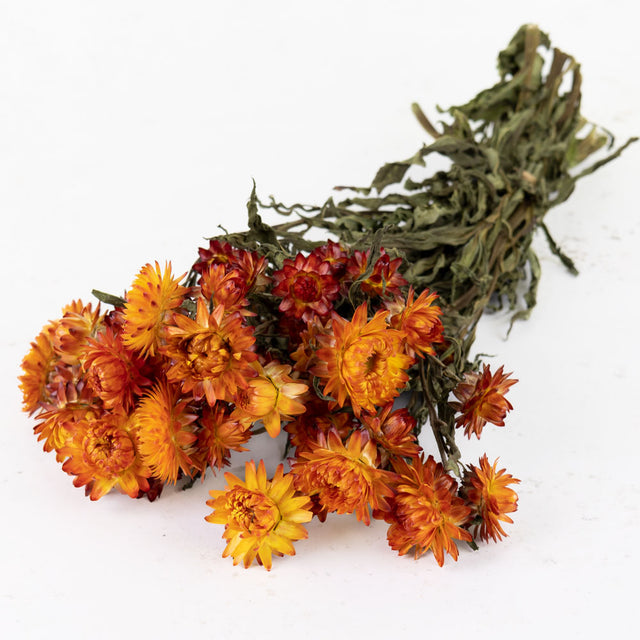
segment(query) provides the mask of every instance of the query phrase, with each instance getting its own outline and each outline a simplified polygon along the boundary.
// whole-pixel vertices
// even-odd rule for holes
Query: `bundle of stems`
[[[591,124],[580,114],[581,88],[580,66],[573,57],[551,46],[548,36],[535,25],[524,25],[498,57],[499,82],[465,104],[447,109],[451,121],[435,126],[415,103],[412,112],[434,141],[423,146],[409,159],[383,165],[368,188],[336,187],[339,192],[348,189],[354,194],[346,199],[330,198],[321,205],[285,205],[272,198],[266,203],[259,202],[254,189],[249,204],[249,231],[217,237],[237,246],[258,251],[279,268],[285,259],[323,244],[304,237],[310,229],[322,229],[342,243],[356,249],[371,249],[376,256],[380,248],[403,258],[405,279],[418,291],[427,288],[438,293],[447,340],[444,351],[420,361],[412,375],[409,408],[419,424],[430,423],[442,458],[448,469],[458,474],[460,453],[455,441],[455,412],[449,401],[451,392],[478,363],[468,361],[476,327],[485,310],[507,306],[514,311],[511,321],[527,318],[535,304],[541,268],[531,243],[537,228],[543,232],[552,251],[574,275],[578,270],[554,241],[544,221],[546,213],[569,198],[578,181],[617,157],[635,138],[613,151],[613,135]],[[294,218],[272,227],[261,220],[259,206]],[[428,174],[425,158],[437,153],[451,161],[448,169]],[[604,146],[609,154],[579,171],[574,168]],[[358,301],[357,281],[349,293],[354,306]]]

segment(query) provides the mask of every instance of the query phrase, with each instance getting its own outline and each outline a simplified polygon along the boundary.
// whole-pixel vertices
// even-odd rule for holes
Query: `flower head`
[[[513,523],[512,519],[505,514],[517,511],[518,495],[509,485],[516,484],[521,481],[507,473],[505,469],[497,470],[497,460],[490,466],[486,454],[480,458],[480,468],[471,464],[471,472],[465,477],[464,490],[468,501],[481,521],[475,524],[475,535],[487,542],[491,538],[496,542],[507,535],[501,526],[501,522]]]
[[[100,398],[107,409],[119,407],[127,411],[134,407],[136,397],[143,395],[143,387],[150,386],[151,382],[143,373],[145,366],[144,360],[137,354],[126,348],[123,343],[121,334],[116,332],[109,326],[94,339],[89,339],[82,361],[87,377],[87,383],[96,396]]]
[[[361,417],[362,422],[378,445],[383,455],[382,465],[386,462],[390,456],[408,457],[413,458],[418,456],[422,450],[414,433],[416,421],[405,407],[393,411],[393,403],[391,402],[376,415],[365,415]]]
[[[271,278],[265,273],[268,263],[266,256],[261,256],[256,252],[242,249],[238,249],[236,255],[236,260],[232,263],[234,268],[241,276],[246,284],[248,291],[263,291],[271,282]]]
[[[24,358],[21,365],[23,373],[19,378],[19,385],[23,395],[23,410],[31,414],[46,404],[52,402],[52,398],[47,387],[50,381],[50,375],[56,362],[59,358],[54,349],[52,340],[55,326],[51,324],[44,328],[31,344],[31,349]]]
[[[301,318],[306,321],[311,320],[314,315],[325,316],[329,314],[332,308],[332,303],[339,296],[339,286],[332,274],[331,265],[313,254],[306,257],[300,252],[294,260],[285,259],[282,269],[274,272],[274,286],[272,290],[273,295],[281,297],[282,301],[279,306],[279,310],[284,313],[290,313],[296,318]]]
[[[443,565],[445,551],[457,561],[458,550],[454,540],[472,541],[471,534],[461,527],[467,520],[471,510],[456,494],[457,482],[445,472],[442,464],[436,463],[433,457],[426,459],[414,459],[409,466],[405,461],[397,463],[396,470],[402,475],[396,486],[392,514],[389,519],[391,523],[387,534],[389,545],[401,555],[405,555],[413,548],[415,559],[430,549],[439,565]]]
[[[223,305],[227,313],[237,311],[245,315],[253,315],[252,312],[243,310],[249,303],[245,297],[248,292],[247,282],[237,269],[228,270],[224,264],[212,264],[203,271],[201,282],[202,293],[206,299],[211,301],[214,306]]]
[[[252,328],[244,325],[239,314],[226,314],[224,306],[219,304],[210,314],[204,299],[200,298],[197,302],[197,311],[195,321],[181,314],[174,314],[172,322],[166,329],[166,345],[162,351],[173,361],[167,372],[168,380],[182,384],[183,393],[191,391],[197,400],[204,396],[212,406],[217,400],[233,401],[237,390],[246,388],[248,378],[255,376],[255,370],[249,365],[259,357],[252,350],[255,341]]]
[[[255,462],[251,461],[245,464],[245,482],[229,472],[224,474],[228,484],[224,491],[210,490],[211,499],[207,503],[214,511],[205,518],[208,522],[226,525],[223,536],[228,542],[222,557],[233,556],[234,566],[242,562],[246,569],[256,560],[268,570],[272,568],[272,556],[296,555],[292,542],[308,537],[303,523],[310,521],[312,517],[309,498],[303,495],[296,495],[291,474],[283,475],[283,464],[279,465],[272,480],[267,480],[264,464],[261,460],[256,471]]]
[[[451,406],[461,414],[456,419],[456,427],[464,426],[465,435],[470,438],[473,432],[478,439],[484,427],[488,421],[497,426],[504,426],[504,419],[508,411],[513,408],[509,401],[504,397],[511,386],[519,380],[509,379],[510,373],[504,374],[502,365],[493,376],[488,365],[484,365],[482,374],[468,373],[464,382],[460,383],[453,391],[459,402],[451,402]]]
[[[62,319],[54,323],[53,342],[55,351],[64,363],[70,365],[78,364],[86,346],[88,339],[96,335],[103,323],[104,318],[100,314],[100,305],[94,310],[90,302],[85,306],[80,299],[64,307]]]
[[[284,427],[288,433],[291,445],[296,447],[296,453],[297,458],[302,451],[310,451],[319,446],[322,436],[325,442],[329,432],[333,430],[337,432],[341,439],[347,438],[350,432],[358,427],[358,423],[351,411],[332,410],[327,402],[323,401],[314,394],[309,394],[309,398],[305,403],[305,413],[298,416]]]
[[[337,282],[340,282],[345,274],[347,265],[349,258],[348,253],[342,245],[329,239],[326,244],[316,247],[310,254],[316,256],[321,260],[329,263],[331,272]]]
[[[264,274],[267,264],[266,258],[250,251],[233,247],[231,244],[214,239],[210,239],[209,248],[198,248],[199,258],[193,266],[194,271],[204,276],[205,272],[213,265],[219,265],[223,267],[226,273],[236,270],[245,283],[247,291],[252,290],[262,290],[269,282],[269,278]]]
[[[151,472],[142,462],[138,453],[135,438],[131,431],[130,417],[123,413],[106,413],[77,422],[73,439],[62,448],[61,453],[68,458],[63,465],[63,470],[74,476],[75,487],[85,486],[91,500],[96,500],[110,491],[114,487],[133,498],[138,497],[139,493],[149,490],[148,478]]]
[[[170,262],[162,271],[157,261],[155,267],[150,264],[145,265],[135,279],[126,296],[127,301],[125,306],[124,317],[125,321],[123,339],[125,345],[133,350],[138,351],[144,356],[156,354],[160,346],[163,328],[172,311],[180,306],[189,290],[179,284],[181,277],[175,279],[172,275]]]
[[[436,355],[433,344],[442,342],[443,325],[440,319],[441,309],[433,304],[438,296],[426,289],[414,300],[414,291],[411,286],[404,306],[398,314],[391,317],[390,322],[391,326],[405,332],[407,345],[412,353],[416,352],[422,356],[426,354]]]
[[[377,448],[366,432],[356,431],[349,437],[345,446],[337,432],[332,430],[325,439],[321,434],[319,444],[311,451],[301,451],[291,471],[296,477],[296,488],[315,498],[323,510],[340,514],[355,512],[357,519],[368,525],[370,521],[370,507],[376,511],[385,510],[387,506],[386,500],[393,495],[390,487],[394,474],[376,468]]]
[[[364,302],[355,312],[352,321],[347,321],[334,313],[331,336],[319,335],[318,340],[323,347],[315,353],[320,363],[311,370],[314,374],[326,380],[324,393],[335,397],[339,406],[343,406],[349,398],[354,412],[358,417],[362,410],[375,413],[376,407],[385,405],[396,397],[409,379],[407,370],[415,360],[404,352],[404,333],[388,327],[385,319],[387,314],[384,310],[379,311],[371,320],[367,322],[367,307]]]
[[[261,419],[267,431],[272,437],[276,437],[280,431],[282,421],[305,412],[305,407],[301,400],[308,390],[308,386],[292,379],[289,375],[291,371],[291,366],[272,361],[263,367],[257,362],[251,363],[258,375],[248,380],[246,389],[239,392],[235,398],[236,408],[231,416],[240,420],[247,419],[253,422]]]
[[[221,402],[217,402],[213,407],[205,406],[199,421],[200,428],[198,435],[196,458],[199,462],[197,466],[203,470],[208,466],[219,469],[229,464],[229,458],[231,450],[240,452],[248,450],[243,445],[248,442],[252,434],[248,424],[239,420],[232,418],[227,406]]]
[[[371,249],[364,252],[356,250],[347,263],[347,275],[351,281],[358,281],[362,292],[371,297],[380,296],[389,297],[401,295],[401,287],[408,285],[405,279],[398,270],[402,262],[401,258],[390,259],[383,247],[371,273],[365,277],[371,258]]]
[[[216,264],[228,265],[231,269],[237,260],[238,249],[234,248],[231,244],[214,239],[210,239],[209,244],[209,248],[198,248],[199,257],[194,266],[194,270],[201,274],[211,265]]]
[[[194,464],[192,458],[197,437],[193,424],[197,417],[189,408],[189,398],[182,397],[178,389],[166,381],[160,381],[154,387],[141,401],[134,414],[134,422],[139,443],[139,451],[146,466],[150,468],[154,476],[166,482],[175,484],[180,470],[187,476],[192,476]]]

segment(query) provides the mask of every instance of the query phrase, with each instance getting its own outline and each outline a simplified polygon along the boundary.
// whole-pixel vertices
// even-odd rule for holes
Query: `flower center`
[[[202,378],[214,378],[219,376],[227,369],[230,358],[230,346],[216,333],[202,333],[194,336],[189,342],[187,349],[187,361],[196,376]]]
[[[317,278],[313,275],[304,273],[297,275],[293,284],[292,291],[293,296],[299,300],[306,303],[313,302],[321,298],[321,292]]]
[[[236,487],[230,493],[228,500],[230,517],[238,527],[251,534],[263,534],[273,529],[277,525],[279,512],[273,500],[261,493],[251,491],[241,487]]]
[[[90,465],[106,475],[115,475],[131,466],[135,459],[135,451],[133,443],[129,435],[124,430],[106,426],[98,426],[88,430],[83,442],[85,457]]]
[[[94,371],[90,372],[91,382],[96,392],[119,393],[126,385],[129,374],[127,367],[120,361],[114,359],[104,366],[99,366],[93,367]]]
[[[378,376],[384,375],[386,358],[378,351],[374,351],[367,359],[365,363],[365,375]]]

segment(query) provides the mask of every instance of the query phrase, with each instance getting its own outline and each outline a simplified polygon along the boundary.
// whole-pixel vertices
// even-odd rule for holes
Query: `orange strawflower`
[[[21,366],[24,373],[19,378],[19,386],[23,395],[23,410],[31,415],[39,408],[53,400],[47,388],[50,381],[50,375],[56,362],[59,358],[55,353],[52,339],[55,327],[52,323],[44,328],[31,344],[31,348],[28,354],[24,357]]]
[[[413,460],[410,465],[403,461],[396,462],[396,470],[402,475],[397,484],[392,513],[388,519],[391,523],[387,534],[389,545],[401,555],[405,555],[413,548],[415,559],[430,549],[439,565],[443,565],[445,551],[457,561],[458,550],[454,540],[472,541],[471,533],[460,527],[468,520],[471,510],[461,498],[457,497],[457,482],[445,472],[442,464],[436,462],[430,455],[426,461],[422,458]]]
[[[166,381],[159,381],[140,403],[134,414],[134,422],[139,443],[139,451],[143,461],[152,471],[153,475],[165,482],[175,484],[181,470],[186,476],[192,476],[194,464],[192,458],[197,437],[193,423],[198,416],[189,409],[190,398],[182,397],[179,390]]]
[[[89,388],[85,386],[83,380],[75,382],[71,381],[65,384],[62,380],[57,384],[54,396],[46,411],[42,411],[37,417],[39,421],[34,428],[34,432],[38,437],[38,441],[44,441],[43,450],[47,452],[55,450],[58,462],[62,462],[65,456],[60,452],[69,442],[77,430],[77,424],[85,420],[94,419],[102,413],[102,407]]]
[[[294,370],[297,371],[307,373],[318,363],[316,352],[319,347],[318,337],[320,334],[329,335],[330,333],[331,320],[328,320],[326,328],[317,315],[312,320],[306,323],[306,327],[298,331],[296,338],[297,348],[291,352],[291,358],[294,362]]]
[[[136,441],[131,429],[130,417],[123,413],[105,413],[97,417],[83,420],[76,423],[73,438],[61,450],[62,456],[69,456],[63,465],[63,470],[75,477],[73,482],[76,487],[86,486],[86,492],[92,500],[97,500],[114,488],[134,498],[138,497],[139,493],[149,490],[148,478],[150,471],[142,462],[138,454]]]
[[[259,357],[252,351],[255,340],[252,328],[243,324],[239,313],[226,314],[224,306],[219,304],[210,314],[204,299],[199,298],[197,302],[197,311],[195,321],[181,314],[174,314],[172,322],[166,329],[166,345],[162,351],[171,359],[172,364],[167,371],[167,376],[171,381],[182,384],[183,393],[192,392],[197,401],[205,395],[209,405],[214,405],[216,400],[233,401],[238,390],[247,388],[247,378],[255,376],[255,370],[249,365]]]
[[[517,511],[518,494],[508,485],[520,483],[519,479],[513,477],[503,469],[496,471],[497,459],[490,467],[486,454],[480,458],[480,468],[472,465],[470,473],[465,477],[464,488],[467,499],[480,519],[480,523],[474,522],[474,535],[487,542],[491,536],[495,543],[507,535],[501,526],[501,522],[513,523],[512,519],[505,514]]]
[[[125,345],[133,350],[138,351],[144,356],[154,356],[159,348],[163,329],[173,310],[180,306],[189,290],[178,283],[182,277],[173,278],[171,271],[171,263],[166,264],[163,272],[156,261],[155,267],[147,263],[140,271],[126,295],[126,303],[124,313],[124,323],[123,340]]]
[[[213,407],[205,406],[199,421],[200,429],[198,433],[197,450],[194,457],[199,461],[197,465],[203,472],[208,465],[214,470],[228,465],[231,450],[240,452],[248,450],[242,445],[248,442],[252,434],[249,425],[241,421],[232,418],[227,406],[221,402],[217,402]]]
[[[339,406],[343,406],[348,398],[351,402],[354,412],[358,417],[362,410],[375,414],[377,406],[383,406],[397,397],[409,378],[407,370],[415,360],[404,352],[404,334],[386,324],[386,310],[378,311],[372,319],[367,322],[367,305],[364,303],[357,308],[351,321],[346,320],[334,313],[332,325],[333,335],[318,335],[317,340],[323,346],[315,353],[320,363],[311,369],[314,374],[326,380],[323,392],[335,398]]]
[[[205,518],[208,522],[225,525],[224,537],[228,542],[222,557],[233,556],[234,566],[242,562],[246,569],[256,560],[268,570],[272,568],[272,556],[296,555],[292,542],[306,538],[308,534],[302,523],[309,522],[312,518],[308,496],[295,494],[291,474],[283,475],[283,464],[279,465],[272,480],[268,482],[262,459],[257,470],[253,461],[245,463],[245,482],[229,472],[224,474],[228,485],[224,491],[210,490],[211,500],[206,502],[214,511]]]
[[[464,426],[465,435],[470,439],[473,432],[478,439],[484,427],[488,421],[497,426],[504,426],[504,419],[508,411],[513,408],[509,401],[504,397],[511,386],[519,380],[508,378],[512,373],[503,374],[503,365],[492,376],[489,365],[484,364],[482,374],[472,373],[467,373],[464,382],[459,383],[453,392],[460,402],[452,402],[451,406],[462,415],[456,417],[456,427]]]
[[[143,394],[143,387],[150,386],[151,382],[143,373],[145,366],[144,360],[135,353],[129,350],[124,346],[121,334],[116,332],[109,326],[94,339],[89,339],[82,359],[82,363],[86,373],[87,384],[102,401],[106,410],[120,407],[126,411],[134,407],[136,398]]]
[[[250,304],[245,296],[249,293],[247,283],[238,270],[234,269],[229,271],[223,264],[212,264],[202,273],[201,282],[202,293],[205,298],[212,302],[213,306],[224,305],[227,314],[238,310],[244,315],[256,315],[243,309]]]
[[[413,458],[418,456],[422,450],[414,433],[416,422],[407,409],[403,408],[393,411],[393,403],[391,402],[376,415],[365,415],[361,416],[362,423],[367,429],[380,448],[382,457],[381,466],[385,465],[390,456],[408,457]]]
[[[295,415],[299,415],[305,412],[305,406],[300,400],[308,390],[308,385],[296,381],[290,377],[291,366],[272,361],[263,367],[257,362],[251,363],[258,376],[247,380],[247,388],[238,392],[235,399],[236,407],[232,415],[235,419],[254,421],[261,420],[270,436],[275,437],[280,433],[281,422],[288,420]]]
[[[23,395],[23,409],[32,415],[38,408],[48,411],[54,410],[67,403],[67,397],[59,398],[59,389],[69,385],[83,387],[84,379],[80,365],[80,358],[87,346],[89,339],[102,327],[103,319],[99,312],[99,308],[93,311],[91,304],[85,305],[80,301],[75,301],[63,308],[63,317],[46,325],[32,343],[30,351],[24,358],[21,365],[24,373],[19,377],[19,385]],[[45,451],[55,447],[49,447],[45,442]],[[41,429],[35,433],[41,433],[44,428],[40,425]]]
[[[345,446],[337,432],[333,430],[328,433],[326,440],[321,434],[319,444],[311,451],[302,451],[292,467],[297,489],[315,498],[323,510],[340,514],[355,512],[357,519],[368,525],[370,521],[370,507],[377,511],[388,509],[386,500],[394,494],[389,486],[395,474],[376,468],[377,448],[366,432],[356,430],[349,438]]]
[[[78,364],[87,344],[88,339],[95,336],[102,327],[104,322],[104,316],[100,316],[100,304],[94,311],[91,303],[84,305],[81,300],[77,300],[63,308],[63,317],[54,324],[55,328],[53,338],[54,349],[64,363],[70,365]]]
[[[416,352],[421,356],[428,354],[435,355],[433,344],[442,342],[443,325],[440,319],[441,309],[433,304],[438,296],[426,289],[414,300],[414,289],[410,287],[405,304],[401,311],[390,319],[391,326],[404,332],[409,353],[413,356]]]

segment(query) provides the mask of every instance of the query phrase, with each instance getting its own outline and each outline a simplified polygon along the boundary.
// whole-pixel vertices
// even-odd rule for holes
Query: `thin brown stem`
[[[422,388],[426,406],[428,411],[430,425],[436,441],[443,466],[446,465],[447,459],[448,458],[443,437],[439,427],[442,421],[438,418],[434,403],[430,397],[429,389],[423,360],[421,360],[419,364],[419,369]]]

